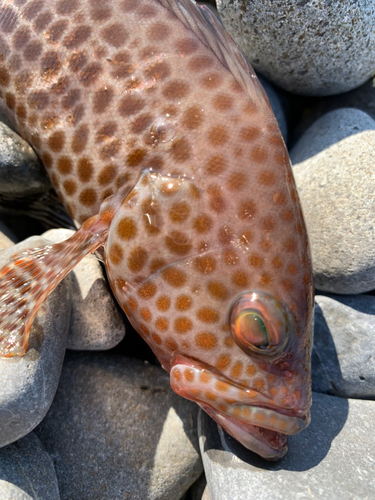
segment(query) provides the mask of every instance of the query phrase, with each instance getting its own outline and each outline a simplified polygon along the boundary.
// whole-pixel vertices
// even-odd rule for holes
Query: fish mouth
[[[171,385],[174,391],[184,397],[196,402],[220,425],[232,436],[244,446],[267,460],[274,461],[281,459],[287,453],[287,435],[295,435],[307,427],[310,421],[309,407],[302,409],[287,409],[278,407],[270,397],[257,391],[238,385],[223,375],[214,371],[209,366],[180,355],[176,360],[171,370]]]
[[[288,450],[288,443],[287,434],[271,429],[247,422],[223,413],[206,404],[199,403],[203,410],[209,415],[224,429],[233,437],[246,448],[256,453],[268,461],[277,461],[284,457]],[[298,432],[307,426],[309,422],[309,418],[301,419],[301,427]],[[293,432],[295,435],[297,432]]]

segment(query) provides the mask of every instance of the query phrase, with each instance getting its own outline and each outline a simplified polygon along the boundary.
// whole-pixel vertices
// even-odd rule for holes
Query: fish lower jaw
[[[215,420],[218,424],[241,444],[246,448],[262,457],[266,460],[271,461],[277,461],[284,457],[288,450],[287,436],[282,433],[235,419],[235,418],[222,414],[211,407],[204,404],[200,404],[203,410]]]

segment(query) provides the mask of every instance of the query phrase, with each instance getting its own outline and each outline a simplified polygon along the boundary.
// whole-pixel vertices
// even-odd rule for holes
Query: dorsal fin
[[[210,48],[223,66],[227,68],[253,101],[260,102],[270,109],[268,98],[253,69],[246,59],[238,45],[226,31],[221,23],[215,16],[207,6],[199,6],[192,0],[158,0],[162,5],[174,13],[184,26],[195,34],[203,44]]]

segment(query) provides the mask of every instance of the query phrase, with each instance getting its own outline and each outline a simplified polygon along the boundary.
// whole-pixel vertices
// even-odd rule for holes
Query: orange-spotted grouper
[[[209,415],[247,448],[272,461],[287,453],[287,435],[296,434],[308,425],[311,401],[310,360],[313,313],[311,264],[307,236],[286,148],[264,91],[242,53],[210,11],[186,0],[0,0],[0,101],[18,132],[31,144],[43,162],[57,192],[68,211],[82,227],[66,242],[22,252],[0,271],[0,352],[2,356],[22,355],[27,351],[29,331],[38,308],[66,274],[87,254],[101,247],[110,284],[116,299],[140,335],[149,343],[164,369],[170,372],[171,387],[179,394],[198,403]]]

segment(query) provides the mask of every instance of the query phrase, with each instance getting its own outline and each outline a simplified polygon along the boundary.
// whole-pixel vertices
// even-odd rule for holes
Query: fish
[[[210,11],[187,0],[0,0],[0,103],[16,130],[35,149],[67,211],[80,227],[72,237],[64,242],[23,251],[0,270],[0,356],[24,356],[32,323],[41,304],[64,277],[87,254],[100,250],[113,294],[135,329],[151,347],[163,368],[169,372],[171,388],[178,394],[195,402],[243,446],[268,460],[280,460],[287,451],[287,437],[306,428],[310,420],[311,392],[310,360],[313,328],[313,285],[308,238],[286,147],[263,88],[237,45]]]

